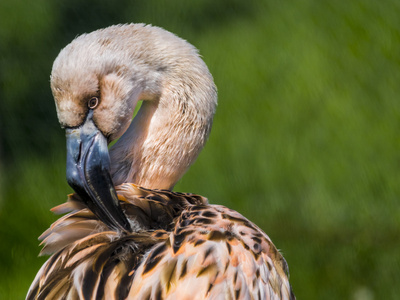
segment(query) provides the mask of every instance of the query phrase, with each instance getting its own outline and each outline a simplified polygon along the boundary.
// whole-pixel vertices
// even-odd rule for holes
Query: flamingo
[[[206,198],[198,195],[171,191],[197,157],[209,136],[217,102],[217,93],[211,74],[194,46],[162,28],[141,24],[114,25],[77,37],[61,51],[54,62],[51,74],[51,88],[55,101],[59,122],[66,132],[67,148],[67,180],[74,191],[65,203],[53,208],[53,212],[64,215],[40,236],[43,246],[41,255],[51,255],[38,272],[28,292],[27,299],[295,299],[288,278],[288,265],[270,239],[261,229],[237,212],[223,206],[209,204]],[[134,119],[133,114],[138,101],[143,102]],[[109,151],[107,145],[118,139]]]

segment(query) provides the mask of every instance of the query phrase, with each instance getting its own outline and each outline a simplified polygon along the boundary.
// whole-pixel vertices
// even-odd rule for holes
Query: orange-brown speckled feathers
[[[193,194],[185,194],[162,190],[148,190],[132,184],[123,184],[117,188],[118,193],[123,209],[136,230],[131,233],[120,233],[111,231],[89,211],[76,195],[70,196],[68,202],[55,208],[56,213],[70,212],[52,225],[42,236],[44,247],[41,254],[53,254],[36,276],[27,299],[209,299],[294,299],[288,280],[288,268],[286,262],[267,236],[255,225],[238,213],[223,206],[207,204],[207,199]]]

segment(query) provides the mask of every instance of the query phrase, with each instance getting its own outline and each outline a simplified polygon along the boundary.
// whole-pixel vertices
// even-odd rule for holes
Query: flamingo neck
[[[167,81],[162,84],[162,89],[150,100],[144,100],[140,109],[128,129],[120,139],[111,149],[110,155],[111,159],[113,181],[116,186],[128,181],[147,188],[160,189],[172,189],[177,182],[196,159],[208,138],[211,128],[213,116],[215,112],[217,98],[216,91],[212,78],[203,62],[200,67],[206,68],[201,72],[193,73],[194,78],[182,78],[174,82]],[[171,78],[180,78],[175,75]]]

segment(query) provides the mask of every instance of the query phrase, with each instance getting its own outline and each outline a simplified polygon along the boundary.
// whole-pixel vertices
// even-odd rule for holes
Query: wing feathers
[[[265,233],[238,213],[222,206],[207,205],[207,199],[196,195],[145,189],[132,184],[124,184],[116,188],[124,211],[134,228],[134,232],[128,234],[111,231],[82,204],[77,196],[69,196],[68,202],[55,208],[56,213],[68,213],[57,221],[41,236],[43,247],[41,254],[53,254],[41,269],[35,279],[26,299],[191,299],[295,299],[288,282],[286,262]]]

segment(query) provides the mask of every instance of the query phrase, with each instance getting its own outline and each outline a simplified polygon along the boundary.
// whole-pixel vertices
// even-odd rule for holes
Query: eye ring
[[[93,97],[89,99],[88,104],[89,109],[94,109],[98,106],[99,102],[99,98],[97,97]]]

